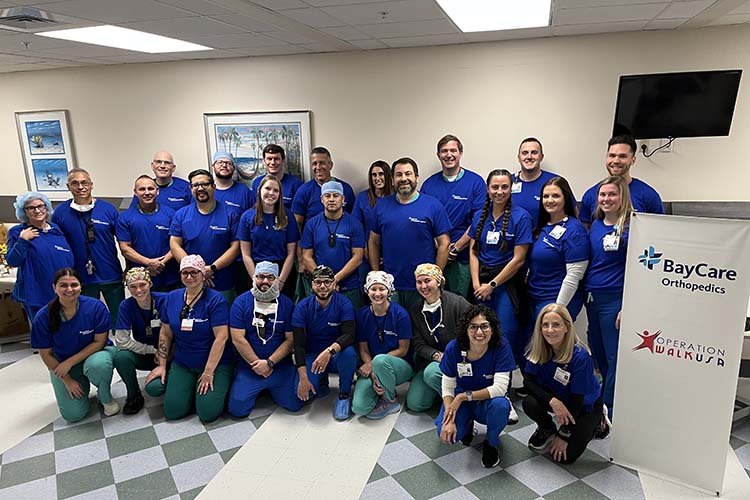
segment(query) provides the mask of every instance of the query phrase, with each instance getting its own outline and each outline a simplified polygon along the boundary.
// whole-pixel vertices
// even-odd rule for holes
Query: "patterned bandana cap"
[[[318,265],[312,272],[312,279],[322,278],[335,279],[335,273],[333,269],[328,266],[322,265]]]
[[[203,258],[199,255],[187,255],[181,260],[180,265],[180,271],[186,268],[193,268],[199,270],[202,274],[205,270],[205,262]]]
[[[442,269],[438,266],[434,264],[428,263],[424,263],[417,266],[414,272],[415,278],[421,275],[429,276],[435,279],[441,286],[445,283],[445,279],[443,275]]]
[[[261,261],[256,265],[255,270],[255,275],[262,274],[270,274],[276,277],[280,276],[279,275],[279,269],[278,264],[267,261]]]
[[[380,284],[384,286],[387,290],[389,294],[393,293],[394,289],[394,277],[390,274],[383,271],[370,271],[367,275],[365,284],[364,289],[366,293],[372,285],[376,284]]]
[[[126,286],[127,286],[136,281],[141,280],[146,281],[151,285],[152,284],[150,276],[146,268],[142,267],[135,267],[130,269],[126,272],[124,280]]]

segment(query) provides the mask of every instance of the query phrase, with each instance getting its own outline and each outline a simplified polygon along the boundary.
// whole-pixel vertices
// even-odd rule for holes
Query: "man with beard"
[[[441,165],[441,171],[430,176],[422,185],[421,193],[432,196],[439,200],[445,208],[451,224],[448,263],[444,271],[446,289],[464,297],[468,294],[469,286],[471,281],[468,250],[471,239],[468,230],[474,217],[474,213],[482,209],[486,191],[485,181],[477,174],[461,166],[463,146],[458,137],[449,134],[440,139],[437,144],[437,155]]]
[[[292,213],[292,202],[294,197],[302,182],[298,177],[289,174],[285,172],[285,151],[281,146],[274,144],[267,144],[263,150],[263,161],[266,171],[266,175],[270,175],[276,178],[280,182],[283,201],[287,213]],[[253,193],[252,205],[255,205],[255,200],[258,195],[259,186],[264,176],[260,175],[254,179],[252,186],[252,195]]]
[[[304,299],[297,304],[292,317],[294,345],[293,358],[298,373],[295,384],[297,396],[301,401],[307,401],[314,397],[323,398],[329,393],[328,378],[329,371],[337,371],[339,375],[339,394],[334,410],[334,418],[338,420],[346,420],[352,416],[351,399],[357,356],[353,346],[355,335],[355,318],[354,309],[350,301],[333,289],[335,276],[334,270],[327,266],[317,266],[312,273],[312,287],[314,295]]]
[[[334,286],[351,301],[355,309],[361,306],[360,294],[357,271],[363,257],[365,244],[364,233],[361,223],[352,215],[343,211],[344,194],[342,184],[337,181],[329,181],[321,187],[321,199],[324,206],[324,212],[310,219],[306,225],[300,243],[302,250],[302,266],[306,273],[311,273],[319,264],[331,267],[336,273]],[[306,290],[308,296],[311,291]]]
[[[448,259],[451,224],[445,209],[436,198],[417,192],[418,166],[412,158],[404,157],[393,162],[393,177],[396,194],[386,198],[375,205],[373,224],[368,241],[369,259],[373,270],[380,270],[379,262],[382,255],[384,271],[394,276],[395,293],[394,300],[407,309],[420,300],[420,296],[416,290],[413,272],[418,265],[424,263],[436,263],[441,269],[445,269]]]
[[[230,330],[232,341],[241,358],[237,364],[229,396],[228,411],[233,418],[245,418],[252,412],[257,396],[264,390],[268,390],[275,403],[289,411],[298,411],[303,405],[303,401],[296,397],[294,390],[295,369],[290,356],[293,344],[292,324],[293,302],[279,291],[279,269],[277,264],[262,260],[256,265],[252,289],[238,297],[230,309]]]
[[[621,176],[627,181],[634,210],[640,212],[663,214],[664,210],[661,198],[655,189],[642,180],[632,177],[630,170],[636,159],[637,146],[635,141],[631,136],[625,135],[612,137],[608,142],[608,149],[606,161],[606,167],[610,176]],[[597,197],[599,182],[586,191],[582,199],[579,215],[579,219],[587,225],[591,223],[598,202]]]
[[[186,180],[173,176],[176,166],[173,156],[168,151],[159,151],[154,156],[151,165],[154,175],[154,179],[159,190],[157,201],[162,206],[168,206],[175,212],[181,208],[188,205],[192,202],[192,197],[189,184]]]
[[[235,278],[233,265],[239,254],[239,241],[236,237],[239,220],[238,214],[225,205],[216,201],[214,195],[215,186],[211,174],[202,168],[191,172],[188,177],[193,195],[196,202],[181,209],[175,214],[169,231],[172,254],[177,261],[190,254],[199,254],[207,264],[205,268],[205,277],[210,286],[221,292],[231,304],[236,296],[234,288]]]
[[[175,213],[171,208],[158,202],[159,189],[155,181],[147,175],[141,175],[135,180],[134,191],[137,202],[119,216],[116,226],[116,234],[121,251],[129,268],[141,266],[148,270],[155,291],[168,291],[175,288],[179,281],[177,262],[173,259],[169,244],[169,228]]]

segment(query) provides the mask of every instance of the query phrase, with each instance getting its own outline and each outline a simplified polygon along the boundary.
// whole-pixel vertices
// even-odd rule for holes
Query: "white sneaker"
[[[104,415],[107,416],[111,416],[115,415],[120,412],[120,407],[116,400],[112,399],[109,403],[102,403]]]
[[[513,405],[509,398],[505,397],[507,398],[510,405],[510,411],[507,424],[510,425],[514,425],[518,423],[519,422],[519,418]]]

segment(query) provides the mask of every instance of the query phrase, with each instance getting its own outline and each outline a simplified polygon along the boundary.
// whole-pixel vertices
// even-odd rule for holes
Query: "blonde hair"
[[[551,360],[562,364],[571,362],[574,351],[575,345],[581,345],[588,353],[588,348],[580,342],[575,330],[572,318],[566,307],[560,304],[552,303],[544,307],[536,319],[533,333],[527,359],[531,362],[535,364],[541,365]],[[542,334],[542,330],[541,326],[544,316],[549,313],[556,313],[562,318],[566,331],[559,353],[556,358],[553,349],[546,340]]]
[[[620,193],[621,200],[621,204],[617,215],[616,228],[615,232],[617,236],[621,236],[629,224],[631,212],[633,211],[633,206],[627,181],[621,176],[609,176],[604,179],[598,184],[597,191],[597,206],[593,217],[599,219],[604,219],[604,214],[601,208],[598,204],[598,195],[602,186],[609,184],[617,186]]]

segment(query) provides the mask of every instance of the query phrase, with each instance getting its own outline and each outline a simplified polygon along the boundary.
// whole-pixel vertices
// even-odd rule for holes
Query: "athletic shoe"
[[[123,414],[127,415],[131,415],[136,414],[143,408],[144,404],[144,399],[141,393],[138,393],[137,396],[131,399],[127,399],[123,408]]]
[[[487,468],[491,468],[497,466],[500,462],[500,458],[498,448],[490,445],[486,439],[482,446],[482,463],[483,467]]]
[[[551,429],[544,429],[538,426],[537,428],[530,438],[527,446],[532,450],[541,453],[547,450],[555,436],[555,430]]]
[[[378,402],[374,409],[369,412],[366,417],[370,419],[377,420],[381,419],[388,415],[400,412],[401,410],[401,406],[399,402],[395,399],[392,401],[387,400],[385,397],[381,397]]]
[[[474,435],[476,435],[477,431],[474,425],[473,419],[470,423],[470,427],[466,434],[462,438],[461,436],[460,442],[465,446],[470,446],[473,440]]]
[[[518,423],[519,422],[519,418],[513,405],[509,398],[505,397],[507,398],[510,405],[510,411],[507,423],[509,425],[514,425]]]
[[[352,401],[350,394],[339,394],[334,410],[334,419],[341,421],[346,420],[352,417],[352,411],[351,407]]]
[[[526,398],[529,394],[528,389],[524,386],[520,386],[522,387],[515,388],[514,391],[516,396],[520,398]]]
[[[115,415],[120,412],[120,407],[116,400],[112,399],[109,403],[102,403],[104,415],[107,416],[111,416]]]
[[[600,426],[595,429],[593,438],[598,439],[605,439],[610,433],[612,428],[612,424],[608,417],[608,410],[606,405],[603,405],[602,417],[602,421]]]

